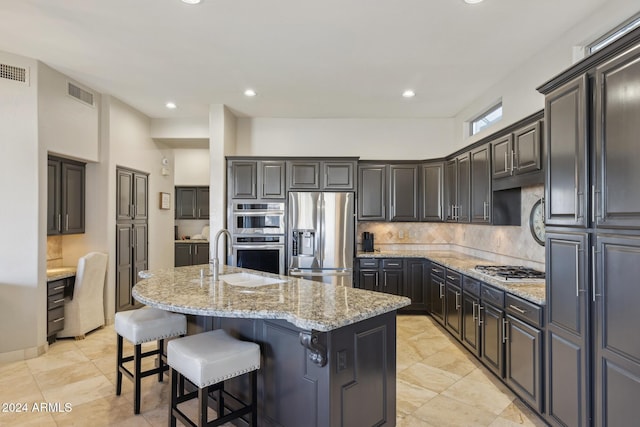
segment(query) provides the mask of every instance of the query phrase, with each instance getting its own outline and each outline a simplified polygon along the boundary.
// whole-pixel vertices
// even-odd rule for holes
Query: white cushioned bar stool
[[[186,315],[174,313],[159,309],[147,307],[135,310],[119,312],[115,314],[115,328],[117,335],[117,372],[116,395],[121,395],[122,377],[124,373],[134,384],[134,414],[140,414],[140,397],[141,379],[147,376],[158,374],[158,381],[163,382],[163,372],[169,369],[166,363],[166,356],[163,352],[164,346],[164,339],[186,335],[187,329]],[[156,355],[158,358],[158,367],[144,371],[141,367],[142,358]],[[123,337],[134,345],[134,354],[123,358]],[[142,353],[142,343],[157,341],[157,349]],[[129,371],[123,364],[130,361],[134,362],[133,372]]]
[[[173,340],[168,343],[167,350],[170,369],[170,396],[169,425],[175,427],[178,419],[185,425],[215,427],[242,416],[251,413],[250,426],[257,426],[257,371],[260,367],[260,349],[258,344],[234,339],[223,330],[219,329]],[[224,391],[224,381],[245,374],[249,374],[251,386],[251,403],[242,402]],[[196,424],[178,408],[178,404],[198,397],[198,419]],[[217,390],[217,419],[208,421],[208,409],[209,393]],[[232,399],[242,406],[225,415],[225,397]],[[184,377],[199,390],[185,394],[183,387]]]

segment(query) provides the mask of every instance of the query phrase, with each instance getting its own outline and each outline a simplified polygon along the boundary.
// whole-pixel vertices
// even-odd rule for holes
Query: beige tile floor
[[[115,361],[116,341],[113,326],[88,334],[85,340],[60,340],[53,344],[45,355],[31,360],[0,364],[0,426],[167,426],[168,382],[158,383],[155,376],[143,379],[141,415],[133,415],[132,383],[124,378],[122,397],[115,396]],[[543,426],[543,422],[523,404],[473,357],[426,316],[398,316],[397,398],[397,426]],[[26,412],[1,412],[5,404],[26,403]],[[34,411],[40,403],[50,404],[50,410]],[[64,404],[70,404],[71,411],[65,412]],[[196,410],[192,404],[186,411]],[[124,351],[133,351],[129,344]]]

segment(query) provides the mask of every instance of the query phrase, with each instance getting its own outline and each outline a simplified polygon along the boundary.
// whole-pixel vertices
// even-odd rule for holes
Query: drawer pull
[[[458,278],[454,276],[447,275],[446,277],[451,280],[457,280]]]
[[[387,263],[388,266],[400,266],[400,264],[396,263]]]
[[[59,322],[65,319],[64,318],[64,317],[63,317],[56,319],[51,322],[55,323]]]
[[[52,289],[55,291],[61,290],[65,288],[65,285],[60,285],[62,286],[58,286]]]
[[[440,274],[441,272],[441,270],[436,268],[432,268],[432,272]]]
[[[64,301],[64,298],[56,300],[55,300],[51,303],[56,304],[57,304]]]
[[[520,313],[521,314],[526,314],[527,312],[526,310],[522,309],[519,307],[512,304],[510,304],[509,307],[514,310]]]

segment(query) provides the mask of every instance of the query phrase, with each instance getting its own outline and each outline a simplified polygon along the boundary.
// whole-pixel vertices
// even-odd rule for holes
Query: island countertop
[[[341,286],[336,286],[308,280],[276,275],[229,266],[221,266],[220,276],[245,272],[281,281],[277,283],[257,286],[232,285],[222,280],[214,281],[207,264],[158,270],[147,272],[146,278],[138,282],[133,289],[133,298],[149,306],[181,313],[205,316],[285,320],[302,329],[326,332],[395,310],[410,304],[410,300],[405,297]],[[204,276],[200,277],[203,269]]]

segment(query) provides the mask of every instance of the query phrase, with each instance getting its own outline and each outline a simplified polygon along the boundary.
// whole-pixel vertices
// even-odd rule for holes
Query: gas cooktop
[[[477,272],[505,281],[537,281],[545,279],[545,274],[546,273],[522,266],[516,266],[508,265],[498,266],[478,265],[474,268]]]

